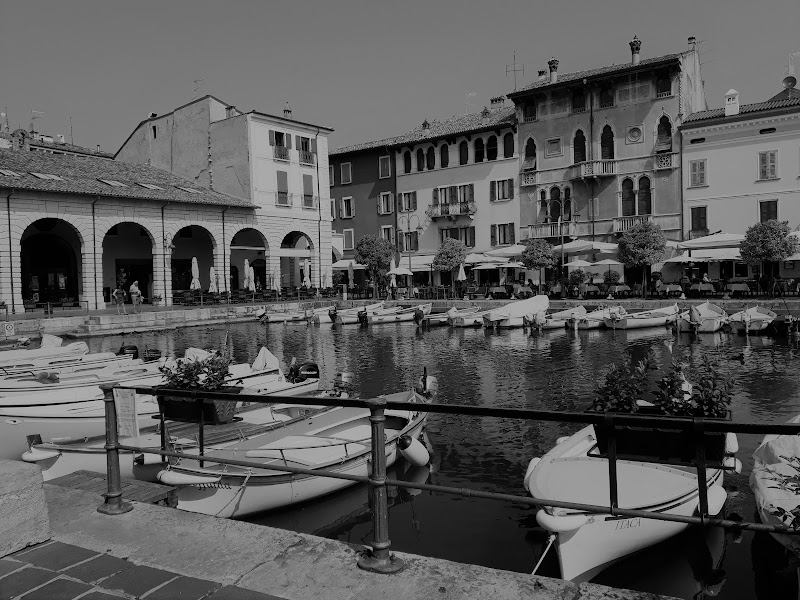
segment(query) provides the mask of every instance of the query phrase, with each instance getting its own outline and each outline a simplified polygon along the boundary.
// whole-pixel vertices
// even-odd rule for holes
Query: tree
[[[392,243],[378,235],[367,235],[360,238],[356,244],[355,260],[366,267],[367,272],[373,281],[373,285],[375,292],[375,297],[377,297],[377,287],[385,278],[387,272],[390,268],[395,255],[395,250]]]
[[[666,245],[666,239],[661,229],[653,222],[644,222],[634,226],[623,234],[618,245],[618,257],[620,261],[630,266],[643,266],[643,292],[646,297],[647,287],[646,267],[660,261],[664,256]]]
[[[552,245],[543,239],[531,238],[521,241],[526,247],[522,255],[522,261],[526,268],[531,270],[536,269],[540,270],[540,285],[543,280],[541,270],[555,266],[557,261],[552,249]]]
[[[467,249],[464,243],[459,240],[452,238],[446,238],[442,243],[437,252],[431,265],[434,270],[441,271],[453,271],[459,267],[465,261],[467,253]],[[455,290],[455,282],[453,281],[452,285]]]
[[[789,236],[790,231],[788,221],[769,220],[765,222],[758,223],[748,228],[740,245],[740,253],[744,261],[753,266],[760,265],[764,274],[763,263],[772,263],[784,260],[798,250],[798,239],[794,236]],[[770,269],[770,289],[772,289],[772,281],[774,274]]]

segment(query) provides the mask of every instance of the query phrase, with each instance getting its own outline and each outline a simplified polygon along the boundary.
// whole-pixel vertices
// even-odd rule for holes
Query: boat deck
[[[178,502],[177,489],[173,487],[161,484],[129,479],[122,479],[122,496],[125,500],[129,500],[152,504],[161,504],[168,507],[176,507]],[[81,470],[50,480],[46,483],[64,487],[102,494],[107,491],[107,480],[105,475],[89,471]]]

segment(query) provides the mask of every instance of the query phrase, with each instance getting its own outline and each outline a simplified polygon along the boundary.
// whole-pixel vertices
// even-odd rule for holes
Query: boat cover
[[[272,370],[276,370],[280,368],[280,362],[267,348],[262,346],[252,366],[252,371]]]
[[[42,334],[41,343],[40,348],[47,348],[60,347],[63,342],[62,338],[49,334]]]
[[[755,495],[757,508],[763,523],[773,525],[795,525],[800,527],[800,518],[795,519],[800,511],[800,465],[797,461],[800,456],[800,436],[776,436],[762,444],[754,453],[754,465],[750,480],[750,485]],[[776,539],[795,553],[800,554],[800,538],[795,536],[775,535]],[[783,522],[780,515],[781,510],[788,514],[787,520]]]
[[[510,303],[498,309],[491,311],[488,316],[491,321],[510,319],[515,317],[520,318],[529,315],[544,312],[549,308],[549,298],[545,295],[536,295],[534,297]]]

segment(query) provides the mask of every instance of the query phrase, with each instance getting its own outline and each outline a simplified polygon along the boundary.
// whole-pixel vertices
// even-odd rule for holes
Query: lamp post
[[[561,277],[566,277],[565,253],[563,248],[564,242],[564,222],[569,223],[572,219],[572,198],[546,199],[541,199],[541,203],[545,205],[548,218],[550,214],[550,205],[555,204],[559,205],[558,230],[558,236],[561,248]],[[570,220],[565,220],[564,218],[566,202],[569,202],[570,214]]]
[[[417,219],[417,224],[416,231],[418,234],[422,232],[423,229],[421,225],[421,221],[418,215],[414,214],[409,215],[402,215],[398,217],[398,224],[401,228],[404,219],[405,220],[406,228],[405,232],[411,234],[411,225],[412,219]],[[411,249],[409,243],[408,254],[408,267],[409,271],[412,271],[411,264]]]

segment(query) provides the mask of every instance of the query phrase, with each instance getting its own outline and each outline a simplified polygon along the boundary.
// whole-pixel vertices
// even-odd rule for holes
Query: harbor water
[[[558,330],[531,334],[527,331],[435,328],[422,330],[411,323],[366,328],[249,323],[90,339],[91,351],[114,350],[124,342],[180,355],[187,347],[220,348],[228,338],[237,361],[252,361],[264,344],[287,366],[292,357],[318,363],[324,382],[330,384],[338,371],[352,371],[356,390],[362,398],[410,387],[425,368],[439,379],[438,402],[481,406],[581,411],[591,404],[593,389],[608,367],[630,349],[635,361],[651,349],[661,370],[677,359],[697,367],[709,355],[735,383],[732,409],[735,420],[782,423],[800,412],[800,347],[788,338],[747,337],[726,333],[675,336],[669,329],[568,331]],[[598,583],[690,599],[712,597],[734,600],[797,598],[797,563],[787,563],[781,548],[766,534],[692,530],[613,566],[594,579]],[[507,570],[530,573],[546,546],[546,533],[536,525],[535,510],[524,505],[392,488],[389,503],[392,549]],[[394,476],[448,486],[523,495],[522,481],[529,460],[548,451],[559,437],[576,431],[575,425],[431,414],[426,431],[434,453],[431,468],[394,467]],[[318,501],[282,511],[252,516],[250,521],[359,544],[371,541],[371,523],[366,486],[357,486]],[[727,513],[755,520],[754,500],[747,483],[759,437],[739,435],[742,474],[726,475]],[[538,574],[558,577],[557,559],[552,548],[543,561]],[[653,381],[664,372],[654,371]]]

